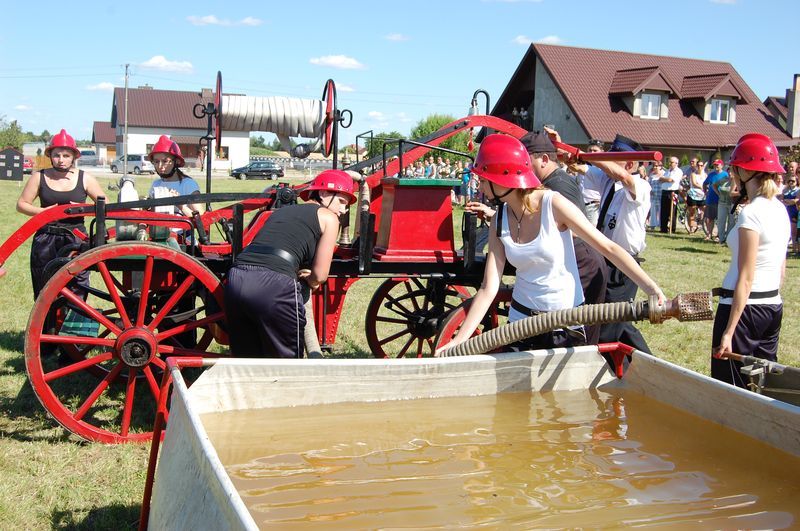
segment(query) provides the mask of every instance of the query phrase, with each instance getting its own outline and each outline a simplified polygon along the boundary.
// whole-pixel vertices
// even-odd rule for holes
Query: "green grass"
[[[82,442],[52,421],[37,400],[25,375],[23,343],[32,301],[28,264],[29,241],[4,265],[8,273],[0,280],[0,452],[0,528],[5,529],[122,529],[136,527],[143,486],[148,447],[144,445],[125,445],[109,446]],[[681,234],[672,236],[650,233],[644,267],[659,283],[669,297],[679,292],[709,289],[720,284],[730,259],[728,249],[701,240],[700,236]],[[659,326],[643,324],[642,330],[653,351],[660,357],[700,372],[708,373],[711,329],[711,322],[687,323],[669,322]],[[369,279],[357,282],[348,294],[333,355],[337,357],[363,357],[369,355],[364,334],[364,311],[380,280]],[[784,325],[780,344],[780,360],[785,363],[800,366],[800,358],[795,347],[799,333],[793,326],[798,316],[799,260],[790,259],[787,265],[787,279],[783,292],[785,303]],[[21,189],[14,183],[0,182],[0,243],[6,240],[27,218],[15,212],[14,205]],[[236,181],[232,179],[214,179],[214,191],[254,192],[272,184],[266,181]],[[146,193],[152,178],[138,178],[137,187],[142,195]],[[460,226],[461,210],[457,209],[456,227]],[[115,179],[101,178],[103,187]],[[109,199],[116,199],[116,192],[108,192]]]

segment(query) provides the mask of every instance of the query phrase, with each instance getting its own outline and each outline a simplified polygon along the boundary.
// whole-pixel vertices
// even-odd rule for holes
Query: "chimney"
[[[213,93],[212,89],[208,88],[202,88],[201,91],[201,98],[204,100],[213,100]]]
[[[786,105],[788,110],[787,115],[787,132],[791,138],[795,139],[800,138],[800,101],[797,100],[800,98],[800,74],[795,74],[792,89],[787,91]]]

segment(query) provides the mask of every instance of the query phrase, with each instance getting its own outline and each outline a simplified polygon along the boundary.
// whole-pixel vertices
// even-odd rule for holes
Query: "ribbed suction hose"
[[[711,291],[683,294],[679,295],[674,299],[658,306],[657,298],[651,296],[648,301],[609,303],[583,306],[544,313],[530,317],[484,332],[438,354],[439,357],[445,357],[481,354],[509,344],[553,330],[571,326],[605,324],[619,322],[637,321],[647,319],[652,323],[656,324],[670,318],[676,318],[681,321],[710,320],[713,316],[711,304]]]

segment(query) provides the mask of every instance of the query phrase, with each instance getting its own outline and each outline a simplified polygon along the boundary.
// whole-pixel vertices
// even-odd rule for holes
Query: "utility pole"
[[[125,64],[125,75],[124,98],[124,121],[123,144],[123,179],[128,173],[127,167],[128,135],[128,102],[129,64]]]

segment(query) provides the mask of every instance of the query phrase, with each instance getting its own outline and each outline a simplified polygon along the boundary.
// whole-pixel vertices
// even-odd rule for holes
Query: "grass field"
[[[29,241],[4,265],[8,273],[0,281],[0,446],[0,529],[123,529],[137,526],[148,448],[144,445],[125,445],[111,446],[85,443],[70,435],[49,418],[35,396],[26,378],[23,353],[26,325],[33,302],[28,267]],[[699,235],[672,235],[650,234],[643,267],[656,279],[668,297],[680,292],[709,289],[720,284],[730,259],[727,248],[702,241]],[[653,351],[660,357],[697,371],[707,373],[709,362],[711,322],[683,323],[670,321],[660,326],[644,324],[642,330]],[[364,310],[378,284],[377,280],[361,280],[349,291],[333,357],[370,357],[364,335]],[[787,279],[783,291],[785,310],[780,349],[781,362],[800,366],[797,344],[800,334],[795,328],[800,310],[797,296],[800,291],[799,260],[789,259],[787,266]],[[0,242],[5,241],[27,218],[15,212],[15,202],[21,190],[16,183],[0,182]],[[214,191],[249,192],[259,191],[270,183],[263,181],[240,182],[229,179],[214,179]],[[140,177],[136,186],[143,196],[152,178]],[[104,189],[112,178],[100,178]],[[108,192],[110,200],[116,199],[116,192]]]

